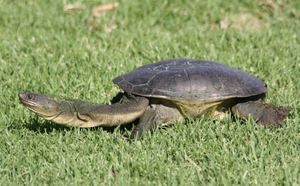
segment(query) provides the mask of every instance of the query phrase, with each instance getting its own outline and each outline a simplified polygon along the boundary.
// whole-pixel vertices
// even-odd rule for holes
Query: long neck
[[[87,127],[102,126],[108,126],[108,127],[129,123],[135,120],[141,116],[145,111],[149,103],[149,99],[142,97],[135,97],[134,99],[130,99],[127,103],[121,104],[117,103],[112,105],[104,105],[87,102],[79,100],[75,100],[71,103],[70,101],[68,105],[72,107],[72,113],[67,113],[66,115],[63,111],[60,115],[60,117],[57,117],[51,121],[62,124],[62,120],[67,114],[69,118],[72,114],[72,120],[68,120],[68,123],[64,123],[64,125],[73,126]]]

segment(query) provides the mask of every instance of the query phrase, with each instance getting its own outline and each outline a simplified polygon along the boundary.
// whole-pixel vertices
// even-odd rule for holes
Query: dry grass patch
[[[224,19],[220,21],[220,28],[223,29],[231,29],[229,28],[241,30],[245,29],[247,31],[254,31],[259,30],[264,28],[268,28],[268,23],[262,22],[264,21],[255,16],[249,13],[239,13],[237,14],[225,17]]]

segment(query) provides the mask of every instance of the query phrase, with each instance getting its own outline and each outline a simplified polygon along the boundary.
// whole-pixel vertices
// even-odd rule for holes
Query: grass
[[[101,18],[93,17],[92,12],[93,7],[113,2],[105,1],[39,1],[2,1],[0,3],[0,35],[1,39],[0,56],[0,185],[200,185],[300,185],[300,149],[299,106],[300,70],[299,5],[296,1],[282,0],[224,1],[220,0],[206,1],[157,1],[153,0],[139,1],[118,0],[119,6],[111,10],[101,12]],[[252,120],[241,125],[240,121],[233,121],[230,115],[223,120],[200,119],[190,120],[185,124],[179,123],[147,135],[144,140],[129,143],[125,140],[130,134],[131,130],[120,127],[109,130],[100,127],[91,129],[64,128],[42,120],[19,104],[17,94],[23,90],[77,98],[106,104],[120,90],[110,81],[115,77],[143,65],[165,59],[177,57],[207,59],[221,62],[252,74],[262,79],[270,87],[266,101],[278,105],[289,105],[292,110],[282,128],[267,128],[257,127]],[[79,3],[83,5],[82,9],[64,10],[64,3],[68,5]]]

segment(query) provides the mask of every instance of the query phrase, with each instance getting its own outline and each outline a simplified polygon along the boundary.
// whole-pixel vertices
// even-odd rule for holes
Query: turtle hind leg
[[[240,103],[232,107],[232,112],[239,117],[243,119],[248,119],[249,115],[259,124],[265,126],[273,125],[276,126],[280,126],[282,125],[285,118],[290,111],[290,108],[288,107],[281,106],[277,106],[270,104],[267,103],[263,104],[257,101],[249,101],[244,103]]]

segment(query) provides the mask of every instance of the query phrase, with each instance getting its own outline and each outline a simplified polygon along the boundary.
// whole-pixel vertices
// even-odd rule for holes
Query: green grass
[[[65,11],[63,1],[57,0],[50,1],[34,0],[15,1],[1,0],[0,5],[0,106],[0,185],[240,185],[300,185],[300,130],[299,126],[300,50],[300,11],[299,2],[290,0],[274,1],[259,0],[227,1],[222,0],[202,1],[158,1],[154,0],[136,1],[119,0],[119,6],[112,10],[101,12],[102,18],[92,17],[92,9],[102,4],[113,3],[109,1],[66,1],[67,5],[80,2],[85,8]],[[242,125],[229,116],[222,120],[192,120],[184,124],[180,123],[154,132],[146,136],[144,140],[129,143],[125,140],[132,131],[119,127],[109,130],[100,127],[91,129],[64,128],[42,120],[19,104],[17,94],[25,90],[41,93],[54,94],[102,103],[107,103],[120,90],[110,81],[116,76],[146,64],[165,59],[177,57],[207,59],[221,62],[255,75],[268,84],[269,92],[266,101],[278,105],[289,105],[292,110],[282,128],[267,128],[257,127],[252,120]]]

